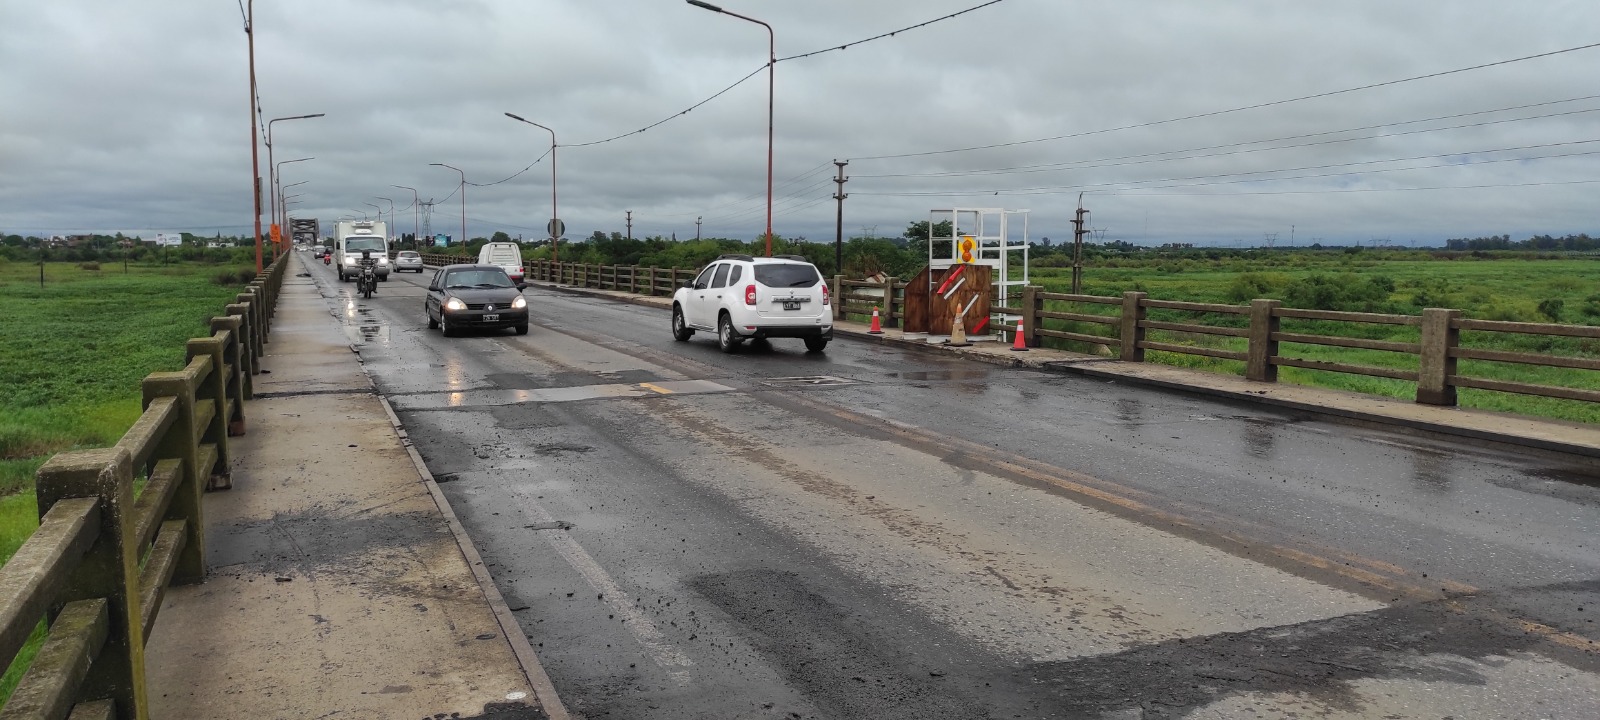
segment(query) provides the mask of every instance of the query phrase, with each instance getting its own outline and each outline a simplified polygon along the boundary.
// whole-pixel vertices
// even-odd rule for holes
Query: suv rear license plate
[[[800,303],[796,301],[786,301],[782,303],[782,309],[786,311],[794,311],[800,309]]]
[[[497,321],[499,318],[498,314],[485,314],[480,318],[484,321]]]

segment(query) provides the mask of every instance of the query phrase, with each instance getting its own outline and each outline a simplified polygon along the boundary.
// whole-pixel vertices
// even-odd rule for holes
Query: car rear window
[[[768,287],[806,287],[816,284],[822,278],[814,266],[808,264],[788,263],[762,263],[754,266],[754,275],[757,282]]]

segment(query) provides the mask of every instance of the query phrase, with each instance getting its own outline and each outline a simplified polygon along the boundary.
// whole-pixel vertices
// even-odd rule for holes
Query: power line
[[[538,164],[553,151],[553,147],[537,158],[524,168],[503,179],[488,183],[476,183],[468,181],[465,184],[477,187],[486,187],[501,184],[517,177],[531,169]]]
[[[1455,74],[1600,47],[1600,42],[1476,65],[1319,93],[1166,119],[1097,130],[1026,140],[941,150],[859,157],[850,160],[871,160],[926,156],[1007,147],[1103,134],[1125,130],[1144,128],[1190,120],[1212,117],[1344,94]]]
[[[1003,0],[991,0],[982,4],[921,23],[853,42],[801,54],[778,58],[777,62],[805,58],[824,53],[842,50],[852,46],[894,36],[900,33],[930,25],[987,7],[998,3]]]
[[[560,147],[583,147],[606,143],[642,133],[682,116],[706,104],[737,87],[767,68],[767,63],[762,63],[748,74],[707,98],[642,128],[603,139],[581,143],[560,145]],[[916,29],[965,14],[1002,1],[1003,0],[989,0],[991,1],[961,11],[865,39],[810,52],[776,59],[781,62],[809,57],[829,52],[843,50],[851,46],[889,37],[911,30]]]
[[[1194,180],[1206,180],[1283,172],[1293,172],[1425,159],[1444,158],[1465,155],[1574,145],[1600,142],[1600,139],[1587,140],[1420,156],[1290,168],[1147,180],[1106,182],[1101,183],[948,193],[932,191],[927,192],[881,193],[866,192],[856,194],[884,196],[955,196],[978,195],[1037,195],[1084,191],[1099,187]],[[1583,152],[1459,162],[1400,168],[1383,168],[1366,171],[1373,174],[1378,173],[1545,159],[1593,155],[1600,154],[1600,150]],[[1350,175],[1359,173],[1328,173],[1313,175],[1192,183],[1164,187],[1186,187],[1255,182],[1266,182]],[[1127,188],[1134,191],[1142,188]]]
[[[1175,150],[1083,160],[964,171],[945,171],[922,173],[891,173],[855,175],[860,178],[932,177],[955,177],[979,175],[1017,174],[1068,169],[1082,169],[1119,166],[1204,158],[1324,145],[1516,122],[1600,111],[1596,108],[1441,127],[1391,133],[1381,133],[1357,137],[1193,156],[1166,158],[1123,163],[1113,161],[1128,160],[1276,142],[1450,119],[1600,98],[1600,94],[1577,98],[1398,122],[1385,123],[1345,129]],[[1111,163],[1104,165],[1088,165],[1099,162]]]
[[[1428,186],[1401,188],[1334,189],[1322,190],[1282,191],[1255,191],[1220,193],[1144,193],[1133,190],[1098,193],[1103,196],[1110,195],[1129,197],[1194,196],[1210,197],[1260,195],[1290,195],[1401,192],[1447,190],[1554,186],[1590,184],[1600,183],[1600,178],[1591,180],[1559,181],[1451,186]]]

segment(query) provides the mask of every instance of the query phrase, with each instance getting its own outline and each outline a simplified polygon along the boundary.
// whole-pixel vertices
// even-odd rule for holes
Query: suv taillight
[[[825,281],[822,285],[822,306],[830,306],[830,291],[828,286]]]
[[[746,287],[744,295],[744,300],[746,305],[752,306],[756,305],[757,300],[756,293],[756,286],[752,284]]]

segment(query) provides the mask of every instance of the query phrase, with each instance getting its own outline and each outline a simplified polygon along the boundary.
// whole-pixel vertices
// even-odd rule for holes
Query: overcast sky
[[[1600,48],[1190,120],[1168,121],[1600,43],[1600,2],[1125,1],[1007,0],[894,37],[776,65],[775,233],[824,241],[834,238],[833,159],[849,160],[844,232],[894,236],[936,207],[1029,209],[1029,237],[1066,240],[1080,190],[1105,240],[1215,244],[1371,241],[1434,246],[1450,236],[1600,232],[1600,119]],[[633,131],[684,110],[764,64],[768,42],[762,27],[671,0],[264,0],[254,5],[256,73],[265,118],[324,112],[327,117],[274,124],[274,160],[315,159],[281,166],[295,215],[330,220],[397,204],[396,233],[413,229],[412,188],[433,201],[433,231],[459,235],[461,206],[455,165],[470,183],[495,183],[522,169],[549,149],[549,134],[504,117],[508,111],[555,129],[563,146]],[[34,234],[92,232],[248,232],[252,218],[247,39],[236,0],[0,2],[0,232]],[[694,236],[699,216],[706,236],[756,238],[764,227],[767,85],[764,71],[708,104],[646,132],[595,146],[558,148],[559,210],[571,238],[622,230],[631,209],[634,235]],[[779,58],[836,46],[979,5],[983,0],[727,0],[724,7],[771,23]],[[541,237],[551,211],[548,157],[520,177],[464,191],[469,234]],[[1072,136],[981,150],[883,157]]]

